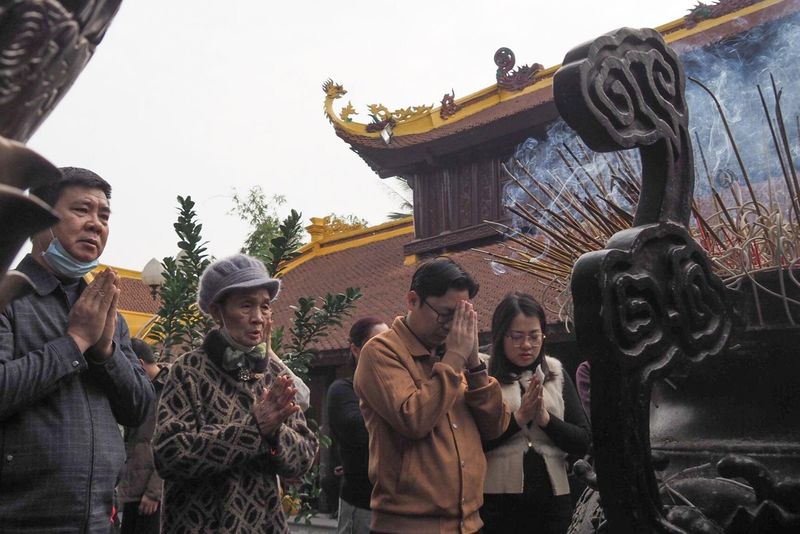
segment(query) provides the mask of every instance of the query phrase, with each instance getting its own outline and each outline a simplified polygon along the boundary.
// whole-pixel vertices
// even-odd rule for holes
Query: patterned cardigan
[[[312,466],[318,446],[315,435],[308,427],[302,413],[293,414],[282,424],[273,443],[260,435],[252,411],[256,392],[271,385],[275,377],[288,370],[280,360],[271,358],[264,362],[263,375],[250,382],[239,381],[219,366],[226,344],[216,329],[208,335],[201,348],[181,356],[172,367],[160,400],[153,443],[156,468],[165,481],[162,533],[207,532],[241,533],[248,532],[286,533],[289,529],[282,509],[277,475],[288,479],[299,477]]]

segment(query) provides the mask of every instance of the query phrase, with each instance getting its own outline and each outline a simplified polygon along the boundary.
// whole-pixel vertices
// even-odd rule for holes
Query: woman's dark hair
[[[471,300],[478,293],[479,285],[459,264],[448,258],[436,258],[421,265],[415,272],[412,278],[410,289],[418,295],[423,304],[428,297],[441,297],[450,289],[467,290]]]
[[[30,193],[38,197],[51,206],[55,206],[61,196],[64,189],[68,187],[82,187],[101,190],[109,201],[111,197],[111,187],[109,183],[97,174],[87,169],[72,167],[60,167],[63,178],[55,182],[48,183],[31,189]]]
[[[135,338],[131,338],[131,346],[136,356],[146,363],[151,364],[157,363],[155,356],[150,346],[140,338]]]
[[[544,308],[530,295],[519,292],[514,292],[506,295],[496,308],[492,317],[491,338],[492,354],[488,373],[502,383],[512,383],[519,378],[518,369],[508,360],[504,346],[504,339],[514,319],[521,314],[527,317],[535,317],[539,319],[543,335],[544,336],[547,323]],[[545,377],[545,382],[554,378],[547,365],[546,361],[542,356],[540,365]],[[540,349],[540,355],[544,354],[544,344]]]
[[[369,338],[368,336],[374,327],[385,322],[375,316],[368,316],[359,319],[352,325],[349,334],[349,341],[359,348],[363,347],[363,346]]]

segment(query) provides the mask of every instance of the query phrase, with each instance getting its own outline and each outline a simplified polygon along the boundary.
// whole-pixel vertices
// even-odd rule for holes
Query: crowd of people
[[[197,307],[216,323],[199,348],[183,354],[169,367],[159,363],[149,345],[131,337],[118,309],[119,277],[109,268],[87,282],[84,276],[96,268],[108,238],[111,186],[87,169],[64,168],[64,179],[31,192],[51,204],[61,220],[51,229],[32,237],[33,247],[17,268],[31,279],[34,291],[9,305],[0,316],[0,533],[109,533],[116,512],[115,497],[121,508],[122,532],[278,532],[289,530],[281,498],[281,480],[300,478],[316,461],[319,444],[304,415],[309,403],[309,389],[270,348],[273,303],[281,288],[259,260],[241,254],[213,261],[199,279]],[[477,313],[471,303],[480,286],[458,263],[444,257],[422,263],[413,275],[405,301],[406,313],[388,323],[371,315],[355,321],[350,331],[353,377],[336,380],[327,391],[328,422],[342,462],[338,525],[339,533],[566,533],[573,511],[567,459],[586,456],[591,442],[590,428],[574,382],[558,360],[544,354],[547,322],[543,308],[530,294],[510,293],[493,310],[489,355],[479,351]]]

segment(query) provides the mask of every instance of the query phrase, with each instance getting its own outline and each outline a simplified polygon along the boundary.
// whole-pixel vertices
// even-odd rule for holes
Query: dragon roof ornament
[[[536,81],[536,76],[545,68],[540,64],[535,62],[532,66],[523,65],[514,70],[515,62],[515,56],[512,50],[506,47],[501,47],[495,52],[494,61],[497,67],[496,75],[497,85],[504,89],[512,91],[519,91],[532,84]]]
[[[325,110],[328,120],[334,125],[348,124],[360,126],[368,133],[380,131],[387,125],[395,126],[397,124],[411,121],[428,115],[434,109],[432,105],[409,106],[391,111],[383,104],[371,104],[367,106],[372,122],[364,124],[353,123],[352,115],[358,114],[351,102],[342,108],[338,114],[334,111],[333,102],[348,93],[342,85],[335,83],[331,78],[323,84],[322,88],[326,95],[325,100]]]

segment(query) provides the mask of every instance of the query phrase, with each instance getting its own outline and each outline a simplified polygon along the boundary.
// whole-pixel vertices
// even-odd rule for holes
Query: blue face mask
[[[53,237],[46,251],[42,252],[42,256],[45,261],[57,275],[68,278],[81,278],[99,265],[98,259],[88,262],[82,262],[76,259],[66,251],[57,238]]]

